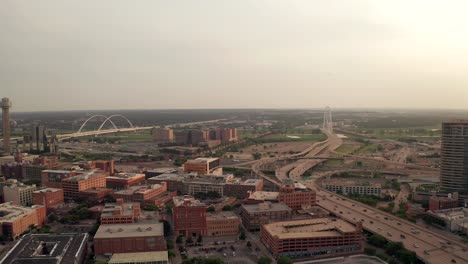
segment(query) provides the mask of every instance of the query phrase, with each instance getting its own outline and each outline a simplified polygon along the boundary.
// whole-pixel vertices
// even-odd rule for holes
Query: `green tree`
[[[231,211],[232,210],[232,206],[228,205],[224,205],[226,206],[223,206],[222,211]]]
[[[163,223],[164,236],[169,236],[171,233],[171,226],[169,222],[165,220],[161,220],[159,221]]]
[[[203,241],[203,239],[201,235],[199,235],[197,239],[197,243],[202,243]]]
[[[193,242],[193,240],[191,236],[190,236],[186,239],[186,243],[188,244],[192,244]]]
[[[55,214],[50,214],[48,217],[49,222],[51,222],[51,223],[59,220],[59,217]]]
[[[172,250],[168,250],[168,257],[169,259],[173,259],[176,255]]]
[[[252,246],[252,243],[249,241],[247,241],[246,245],[250,250]]]
[[[385,245],[385,250],[387,254],[392,255],[398,254],[396,253],[405,247],[403,245],[401,242],[388,242],[386,246]]]
[[[376,254],[376,249],[370,247],[366,247],[364,250],[364,252],[367,256],[368,255],[372,256]]]
[[[278,258],[277,263],[278,264],[291,264],[293,263],[291,259],[289,257],[285,256],[282,256]]]
[[[259,258],[257,262],[257,264],[270,264],[272,263],[272,259],[266,256],[263,256]]]
[[[180,236],[177,236],[176,241],[177,244],[181,244],[183,241],[183,240],[182,236],[178,235]]]
[[[369,244],[373,245],[377,247],[382,248],[386,246],[387,241],[384,237],[379,235],[373,234],[368,239]]]
[[[211,206],[206,209],[208,213],[209,212],[215,212],[215,208],[212,206]]]
[[[174,244],[172,240],[168,240],[166,241],[167,245],[167,249],[173,249],[174,248]]]
[[[245,240],[246,239],[246,235],[244,231],[245,230],[242,230],[239,237],[240,240]]]
[[[255,160],[259,160],[261,158],[262,154],[257,152],[255,153],[252,154],[252,155],[254,159]]]

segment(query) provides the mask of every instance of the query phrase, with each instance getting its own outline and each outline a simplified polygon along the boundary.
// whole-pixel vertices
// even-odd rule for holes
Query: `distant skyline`
[[[328,105],[333,108],[468,109],[468,16],[468,2],[463,0],[444,1],[432,0],[395,1],[372,0],[327,1],[293,0],[240,0],[172,1],[149,0],[133,1],[124,0],[80,1],[46,0],[3,0],[0,14],[0,97],[9,97],[13,102],[12,112],[37,111],[122,109],[322,108]]]

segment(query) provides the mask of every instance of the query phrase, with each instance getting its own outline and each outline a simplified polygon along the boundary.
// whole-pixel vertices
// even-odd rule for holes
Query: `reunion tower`
[[[7,155],[11,154],[10,145],[10,124],[9,111],[12,105],[12,102],[8,99],[10,98],[2,98],[0,105],[2,109],[3,132],[3,145],[4,151]]]

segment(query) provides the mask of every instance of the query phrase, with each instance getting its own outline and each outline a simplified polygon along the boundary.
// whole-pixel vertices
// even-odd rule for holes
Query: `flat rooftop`
[[[207,221],[212,220],[218,220],[235,219],[240,219],[234,212],[230,211],[221,211],[223,212],[215,213],[207,213],[206,217]]]
[[[265,201],[277,200],[279,195],[279,192],[273,192],[261,191],[257,191],[250,194],[249,199],[256,200],[261,200]]]
[[[218,158],[196,158],[198,159],[188,160],[187,163],[209,163],[220,159]]]
[[[163,174],[149,178],[148,180],[177,180],[182,181],[184,180],[184,176],[176,173],[163,173]]]
[[[267,224],[263,226],[267,232],[273,236],[277,236],[281,239],[298,238],[321,237],[341,236],[346,233],[352,233],[357,231],[356,227],[349,223],[345,221],[340,219],[328,218],[320,218],[318,219],[312,219],[292,221],[278,222]]]
[[[17,264],[62,264],[75,263],[76,257],[86,250],[88,237],[87,233],[69,233],[65,234],[30,234],[22,237],[0,262],[0,263]],[[46,247],[50,253],[45,255],[43,251],[44,242]]]
[[[168,168],[157,168],[148,170],[145,172],[154,173],[173,173],[178,171],[178,168],[172,168],[166,167]]]
[[[205,204],[203,203],[191,196],[176,196],[174,197],[173,198],[173,202],[176,207],[179,206],[183,205],[190,206],[205,206]]]
[[[117,253],[113,254],[109,262],[109,264],[116,264],[141,263],[152,263],[160,261],[164,262],[168,262],[169,261],[168,256],[168,251],[158,251],[154,252],[150,252],[130,253]]]
[[[266,202],[258,204],[242,205],[242,207],[249,213],[266,212],[279,211],[292,211],[292,209],[285,204],[281,203],[275,203]]]
[[[127,172],[123,173],[119,173],[115,175],[111,176],[107,176],[106,179],[128,179],[136,177],[145,177],[145,175],[141,173],[132,173]]]
[[[381,188],[381,184],[379,183],[373,182],[372,179],[345,179],[347,180],[341,179],[331,179],[329,180],[324,180],[322,181],[322,185],[333,185],[352,186],[375,187],[379,188]]]
[[[100,212],[102,216],[113,216],[115,211],[118,210],[122,212],[121,216],[133,216],[134,214],[134,208],[139,207],[140,207],[140,203],[124,203],[121,205],[119,205],[115,203],[107,203],[104,205],[98,205],[90,208],[91,211],[95,211]]]
[[[44,170],[41,172],[52,173],[61,174],[65,174],[73,172],[74,171],[66,170]]]
[[[87,171],[89,172],[85,172],[82,174],[78,174],[80,175],[73,176],[69,178],[63,179],[63,181],[79,181],[94,178],[99,177],[106,176],[105,174],[97,172],[91,171]]]
[[[16,205],[12,205],[12,203],[8,202],[6,203],[0,204],[0,223],[7,222],[12,222],[25,216],[30,214],[35,211],[35,208],[40,207],[42,206],[37,205],[30,207],[20,206]]]
[[[153,224],[123,224],[101,225],[95,235],[94,239],[113,238],[138,237],[160,236],[164,236],[163,229],[163,223],[155,223]]]
[[[132,186],[127,189],[118,191],[113,194],[127,195],[131,195],[135,193],[144,193],[150,190],[162,188],[162,185],[160,184],[152,184],[148,185],[144,185]]]
[[[242,183],[240,184],[247,185],[256,185],[262,182],[264,180],[260,179],[248,179]]]
[[[49,188],[51,187],[47,188],[46,188],[34,191],[33,193],[46,193],[55,192],[62,191],[62,189],[54,188]]]

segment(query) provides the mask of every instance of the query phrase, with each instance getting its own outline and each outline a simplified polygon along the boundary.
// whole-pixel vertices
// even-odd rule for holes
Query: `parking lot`
[[[202,246],[198,246],[190,247],[186,248],[188,257],[217,257],[221,259],[226,263],[235,264],[251,263],[252,264],[256,263],[257,258],[257,254],[254,248],[250,249],[246,246],[246,241],[238,241],[240,242],[228,243],[221,243],[217,245],[213,243],[206,244]]]

